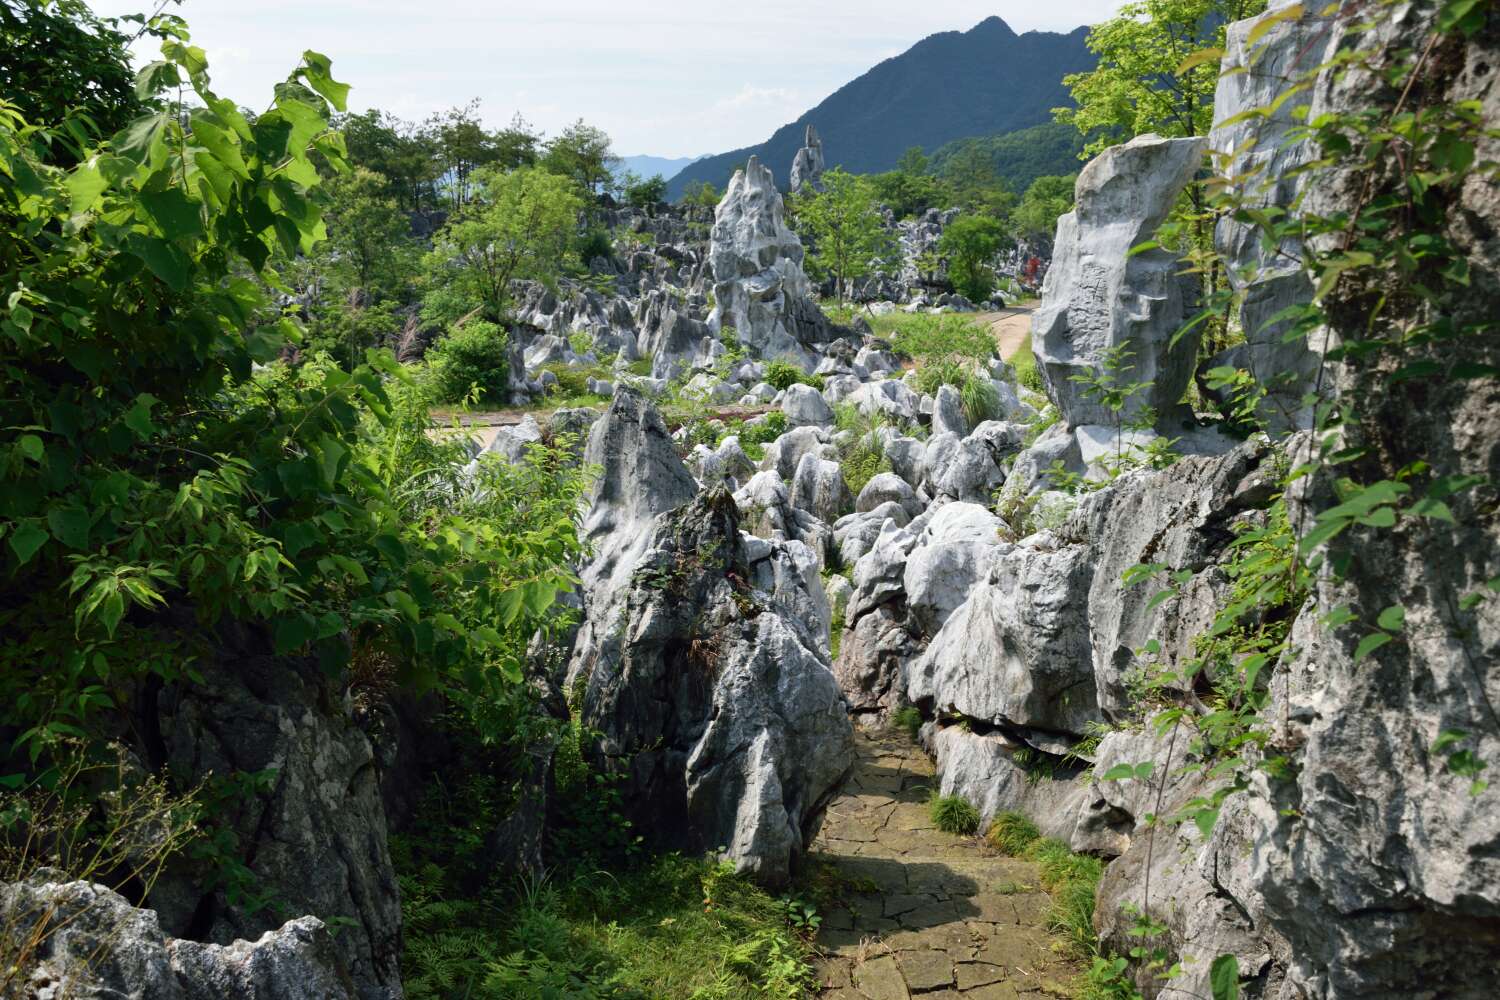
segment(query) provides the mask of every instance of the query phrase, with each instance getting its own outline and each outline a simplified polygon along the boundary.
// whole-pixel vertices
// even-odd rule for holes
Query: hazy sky
[[[1120,0],[988,0],[596,0],[425,0],[187,0],[176,9],[191,25],[195,42],[208,51],[215,90],[242,103],[259,107],[307,47],[331,57],[336,77],[353,85],[351,108],[381,107],[411,120],[477,96],[489,123],[503,125],[517,110],[550,135],[579,116],[609,131],[619,153],[682,156],[718,152],[757,143],[863,71],[934,32],[967,29],[987,16],[999,15],[1017,31],[1070,29],[1108,17]],[[102,16],[140,11],[154,0],[90,0]]]

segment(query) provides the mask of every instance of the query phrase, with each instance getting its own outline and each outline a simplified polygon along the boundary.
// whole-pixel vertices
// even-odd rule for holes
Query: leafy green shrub
[[[952,356],[983,362],[995,354],[995,342],[990,332],[971,316],[960,314],[914,314],[896,313],[881,319],[876,328],[879,333],[889,324],[890,330],[885,335],[898,355],[922,363],[944,356]]]
[[[787,432],[788,426],[785,413],[780,410],[771,410],[754,422],[739,420],[732,421],[714,443],[715,448],[731,435],[738,436],[742,448],[748,457],[755,461],[763,456],[763,445],[774,441]]]
[[[979,811],[961,796],[953,795],[944,796],[934,793],[929,802],[929,815],[931,820],[938,829],[949,834],[966,836],[974,834],[978,830],[980,819]]]
[[[822,391],[824,384],[823,376],[810,375],[794,364],[774,359],[766,367],[765,381],[778,390],[784,390],[795,384],[805,384]]]
[[[505,401],[511,373],[507,333],[496,324],[483,320],[473,319],[453,329],[428,351],[427,362],[436,395],[442,402],[455,403],[463,401],[473,392],[485,403],[500,403]]]
[[[897,711],[893,718],[895,725],[904,730],[913,742],[917,741],[923,721],[921,713],[915,706],[905,706]]]
[[[987,420],[997,419],[1001,416],[999,393],[991,379],[986,375],[970,372],[959,387],[961,406],[970,427],[975,427]]]
[[[1040,836],[1038,828],[1026,815],[1015,811],[1005,811],[996,815],[989,828],[986,835],[989,842],[995,849],[1008,856],[1021,857]]]
[[[610,233],[602,228],[590,228],[577,237],[575,243],[575,252],[578,260],[582,262],[585,266],[591,261],[598,258],[608,258],[612,255],[613,249]]]

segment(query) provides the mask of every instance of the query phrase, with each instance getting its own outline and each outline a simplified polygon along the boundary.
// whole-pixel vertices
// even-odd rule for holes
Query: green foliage
[[[1023,857],[1034,842],[1040,838],[1040,834],[1035,824],[1023,814],[1015,811],[1006,811],[997,814],[992,821],[986,835],[987,840],[995,849],[1008,856]]]
[[[957,290],[972,301],[980,302],[989,298],[995,287],[996,278],[990,263],[994,257],[1009,241],[1005,228],[997,219],[985,216],[967,215],[955,219],[944,231],[939,241],[939,251],[949,258],[949,273]]]
[[[0,74],[2,97],[11,102],[24,120],[37,123],[67,123],[55,140],[36,152],[43,160],[65,168],[79,162],[83,145],[109,136],[122,129],[144,109],[136,91],[129,50],[131,40],[116,18],[98,18],[83,0],[5,0],[0,5],[0,47],[6,54]]]
[[[873,324],[878,335],[887,339],[897,355],[925,364],[938,359],[949,358],[982,362],[994,357],[995,343],[989,332],[970,316],[959,314],[932,315],[923,313],[911,314],[900,313],[876,318],[881,322]]]
[[[614,154],[610,138],[603,130],[587,124],[580,119],[567,127],[546,144],[546,152],[539,162],[542,168],[552,173],[572,180],[578,190],[591,197],[609,189],[619,158]]]
[[[1011,219],[1014,232],[1017,237],[1034,244],[1050,246],[1055,235],[1058,218],[1073,209],[1077,174],[1043,176],[1036,178],[1025,191]]]
[[[1265,0],[1141,0],[1123,5],[1115,17],[1091,28],[1087,45],[1099,58],[1095,70],[1064,77],[1075,106],[1053,110],[1057,122],[1073,125],[1081,133],[1092,137],[1083,150],[1086,156],[1096,155],[1108,146],[1148,132],[1170,137],[1205,135],[1213,125],[1213,99],[1219,72],[1218,50],[1223,49],[1225,25],[1265,11]],[[1217,47],[1208,58],[1191,59],[1205,44]]]
[[[610,259],[613,251],[612,239],[608,231],[597,227],[591,227],[578,235],[575,241],[573,254],[579,262],[585,265],[596,259]]]
[[[929,802],[929,818],[940,831],[951,834],[966,836],[976,833],[979,827],[980,817],[977,809],[961,796],[953,795],[943,796],[935,793]]]
[[[1031,334],[1028,332],[1010,361],[1016,376],[1017,384],[1036,393],[1045,392],[1045,386],[1032,349]]]
[[[823,387],[823,376],[808,374],[795,364],[779,360],[773,360],[766,365],[765,381],[778,390],[784,390],[795,384],[808,385],[821,391]]]
[[[531,279],[551,284],[565,266],[575,262],[577,220],[583,205],[567,179],[538,168],[520,168],[507,173],[491,167],[476,172],[477,192],[475,200],[454,216],[434,238],[434,245],[426,260],[426,278],[429,288],[449,293],[440,297],[442,316],[431,301],[423,309],[432,320],[454,322],[477,308],[491,321],[504,322],[508,311],[512,280]]]
[[[648,211],[653,211],[667,200],[667,182],[659,173],[648,179],[643,179],[627,174],[623,189],[624,198],[629,205],[635,208]]]
[[[491,404],[506,403],[511,371],[507,333],[496,324],[476,319],[455,327],[433,345],[426,356],[436,397],[442,402],[457,403],[472,398]]]
[[[689,184],[685,189],[679,204],[708,208],[715,208],[722,197],[722,192],[713,184],[707,181],[702,181]]]
[[[902,157],[895,170],[869,177],[876,199],[892,210],[898,220],[913,217],[933,207],[944,207],[947,202],[947,196],[940,183],[930,172],[930,162],[919,147],[911,147]]]
[[[1023,129],[991,135],[959,139],[938,148],[932,153],[931,168],[938,177],[948,173],[948,164],[955,160],[965,160],[975,149],[988,161],[993,175],[1007,192],[1025,192],[1040,177],[1060,174],[1075,169],[1083,144],[1083,138],[1076,129],[1068,125],[1049,122]]]
[[[836,295],[842,300],[846,298],[854,281],[870,274],[895,260],[897,245],[879,212],[874,189],[867,179],[836,168],[822,175],[822,192],[812,190],[792,198],[792,208],[798,230],[812,244],[807,260],[816,274],[827,274],[834,278]]]
[[[914,743],[918,738],[923,721],[920,710],[913,706],[904,706],[895,713],[893,720],[895,725],[905,731]]]
[[[477,485],[461,478],[456,447],[433,442],[423,399],[388,353],[372,352],[348,371],[315,356],[300,367],[269,363],[301,335],[256,281],[275,250],[288,255],[315,249],[323,234],[320,166],[338,171],[344,147],[327,125],[346,89],[331,78],[328,59],[311,52],[254,122],[209,89],[206,61],[175,19],[158,19],[164,59],[142,71],[142,92],[182,94],[64,171],[37,159],[51,133],[0,106],[0,257],[17,282],[0,315],[0,346],[12,421],[0,435],[0,576],[5,580],[0,647],[0,721],[31,768],[44,769],[63,735],[91,741],[118,728],[111,716],[149,676],[170,684],[200,683],[195,662],[217,623],[240,622],[279,654],[315,654],[330,674],[440,688],[460,704],[473,698],[476,721],[519,686],[521,653],[561,589],[572,586],[581,473],[483,468]]]
[[[844,480],[852,494],[857,496],[875,475],[892,470],[884,449],[884,441],[877,432],[884,419],[879,415],[867,416],[853,403],[842,403],[834,407],[836,430],[849,432],[851,437],[839,447],[839,462]]]

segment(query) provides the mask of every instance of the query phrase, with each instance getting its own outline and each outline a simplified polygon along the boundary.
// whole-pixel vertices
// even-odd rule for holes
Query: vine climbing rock
[[[913,997],[976,1000],[1036,1000],[1060,994],[1080,969],[1046,926],[1051,899],[1039,886],[1039,871],[1033,862],[999,856],[975,839],[944,834],[932,827],[926,802],[936,781],[930,759],[903,734],[862,733],[858,736],[859,758],[842,796],[834,802],[811,854],[813,862],[829,866],[845,891],[842,904],[825,912],[817,941],[822,957],[818,970],[825,1000],[908,1000]]]
[[[722,849],[737,868],[770,885],[784,884],[815,831],[830,797],[853,761],[853,731],[826,653],[827,604],[817,587],[816,560],[801,542],[754,540],[753,559],[732,495],[720,485],[701,493],[676,454],[657,410],[624,387],[592,432],[584,460],[605,469],[583,525],[597,555],[583,570],[583,616],[568,666],[567,690],[583,692],[577,709],[585,726],[599,732],[608,768],[621,776],[627,811],[661,846],[701,851]]]

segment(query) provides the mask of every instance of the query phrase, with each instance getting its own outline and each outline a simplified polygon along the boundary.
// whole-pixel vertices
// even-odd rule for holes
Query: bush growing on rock
[[[818,375],[810,375],[794,364],[774,359],[766,366],[765,381],[779,390],[784,390],[795,384],[801,384],[810,386],[821,391],[823,387],[823,377]]]
[[[496,324],[483,320],[474,319],[452,329],[428,351],[427,362],[437,399],[449,403],[458,403],[473,396],[482,402],[499,403],[506,401],[511,375],[511,365],[506,332]]]

